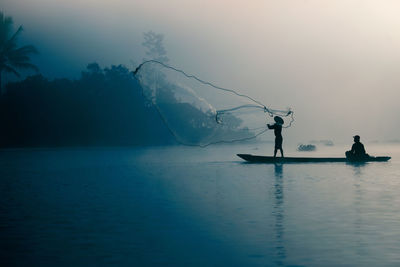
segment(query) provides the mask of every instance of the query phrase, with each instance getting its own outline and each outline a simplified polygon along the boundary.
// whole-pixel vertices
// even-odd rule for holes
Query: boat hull
[[[286,158],[267,156],[261,156],[249,154],[236,154],[241,158],[249,162],[258,163],[312,163],[335,162],[353,162],[357,163],[370,162],[383,162],[387,161],[392,158],[387,156],[375,157],[371,157],[361,160],[350,160],[344,157],[343,158],[333,157],[318,158],[312,157],[284,157]]]

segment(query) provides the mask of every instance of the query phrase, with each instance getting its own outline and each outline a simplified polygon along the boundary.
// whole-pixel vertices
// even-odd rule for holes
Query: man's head
[[[284,124],[284,120],[279,116],[275,116],[274,119],[275,122],[279,125],[283,125]]]
[[[360,136],[359,135],[355,135],[354,137],[353,135],[354,141],[355,142],[359,142],[360,140]]]

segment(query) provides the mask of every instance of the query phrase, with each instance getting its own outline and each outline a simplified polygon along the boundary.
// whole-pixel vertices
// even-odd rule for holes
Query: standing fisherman
[[[274,118],[275,124],[272,125],[268,124],[267,125],[269,129],[274,129],[275,139],[274,157],[276,157],[277,151],[279,149],[281,153],[282,159],[284,156],[282,146],[283,141],[282,132],[282,125],[284,124],[284,120],[280,117],[279,116],[275,116]]]

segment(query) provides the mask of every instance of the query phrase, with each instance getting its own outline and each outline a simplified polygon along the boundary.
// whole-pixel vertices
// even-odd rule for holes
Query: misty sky
[[[151,30],[165,35],[164,43],[171,64],[219,85],[236,89],[248,94],[273,108],[292,107],[296,113],[296,122],[292,128],[285,130],[284,138],[304,142],[314,139],[328,139],[351,143],[353,134],[360,134],[363,142],[400,138],[399,103],[400,89],[400,2],[385,0],[309,0],[261,0],[245,1],[223,0],[116,0],[112,1],[90,0],[2,0],[0,7],[6,14],[12,16],[16,25],[23,24],[25,29],[20,44],[34,44],[42,53],[34,59],[44,75],[50,77],[77,77],[88,63],[95,61],[104,66],[112,64],[124,64],[132,68],[142,60],[144,53],[142,33]]]

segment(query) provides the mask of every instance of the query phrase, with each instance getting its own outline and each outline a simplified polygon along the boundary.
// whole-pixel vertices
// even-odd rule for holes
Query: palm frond
[[[29,61],[30,59],[29,55],[30,56],[32,54],[38,54],[38,53],[37,49],[33,46],[29,45],[30,46],[26,46],[19,48],[7,51],[5,51],[9,61]]]
[[[30,63],[30,54],[36,54],[38,53],[37,49],[33,46],[31,45],[27,45],[9,52],[8,54],[7,52],[7,63],[10,65],[20,69],[32,69],[38,72],[38,68],[34,65]]]
[[[31,63],[30,62],[30,55],[38,54],[37,50],[34,46],[30,45],[26,45],[19,48],[17,42],[18,37],[23,30],[23,26],[19,26],[17,30],[12,34],[12,29],[13,21],[11,17],[7,17],[0,11],[0,72],[4,71],[5,72],[13,73],[18,77],[20,77],[20,73],[16,69],[30,69],[38,71],[38,67]]]
[[[39,68],[35,65],[31,63],[25,62],[13,62],[12,66],[19,69],[30,69],[35,71],[39,71]]]
[[[32,45],[27,45],[23,46],[15,50],[16,53],[25,54],[25,55],[34,54],[39,54],[38,50]]]
[[[19,26],[17,30],[12,36],[9,40],[9,42],[16,42],[17,37],[18,37],[23,30],[23,27],[21,26]]]
[[[11,38],[4,43],[2,50],[6,52],[11,50],[16,49],[17,45],[17,40],[18,36],[23,30],[22,26],[20,26],[14,34],[13,34]]]
[[[12,73],[18,77],[20,77],[20,73],[10,66],[6,65],[3,65],[3,70],[6,72]]]

